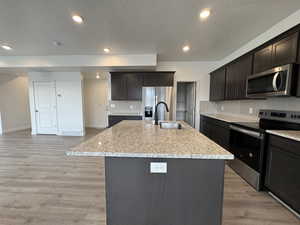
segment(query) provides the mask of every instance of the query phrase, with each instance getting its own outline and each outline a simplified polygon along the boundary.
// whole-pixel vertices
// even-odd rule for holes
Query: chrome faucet
[[[157,109],[160,104],[161,104],[165,105],[166,111],[169,112],[168,106],[165,102],[161,101],[157,103],[155,107],[155,125],[158,125],[158,114]]]

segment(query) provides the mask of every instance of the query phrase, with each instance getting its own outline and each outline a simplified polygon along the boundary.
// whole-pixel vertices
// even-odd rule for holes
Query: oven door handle
[[[235,131],[240,132],[247,135],[251,136],[258,139],[263,139],[263,135],[261,133],[254,131],[245,129],[232,125],[230,125],[230,129]]]

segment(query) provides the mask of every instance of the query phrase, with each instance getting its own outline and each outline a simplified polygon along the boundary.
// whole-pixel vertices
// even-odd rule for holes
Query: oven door
[[[232,125],[230,127],[230,150],[234,155],[238,159],[246,164],[253,169],[258,172],[261,172],[261,168],[263,149],[263,144],[264,134],[263,134],[259,132],[250,130],[240,127]]]
[[[278,96],[289,96],[291,93],[291,80],[293,64],[289,64],[281,67],[277,67],[267,71],[248,77],[247,82],[247,97],[257,97]]]

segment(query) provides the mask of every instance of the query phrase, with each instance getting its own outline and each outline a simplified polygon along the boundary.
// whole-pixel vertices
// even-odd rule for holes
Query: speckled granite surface
[[[291,139],[296,141],[300,141],[300,131],[290,130],[268,130],[265,132],[272,134],[286,138]]]
[[[233,155],[212,141],[196,130],[184,123],[182,124],[184,128],[180,130],[174,129],[162,129],[146,121],[122,121],[122,122],[100,133],[94,137],[86,141],[71,149],[65,154],[72,156],[99,156],[122,157],[137,157],[160,158],[181,158],[204,159],[233,159]]]
[[[260,120],[256,117],[234,115],[232,114],[216,114],[202,113],[200,114],[211,118],[212,118],[220,120],[231,123],[236,122],[257,122]]]

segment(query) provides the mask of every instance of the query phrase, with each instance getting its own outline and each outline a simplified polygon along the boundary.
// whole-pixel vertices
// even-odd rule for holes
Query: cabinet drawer
[[[300,156],[300,142],[295,141],[290,139],[285,138],[273,135],[270,135],[269,138],[269,145],[282,149],[282,151],[284,151],[292,153]]]

